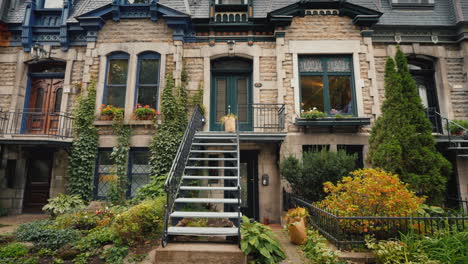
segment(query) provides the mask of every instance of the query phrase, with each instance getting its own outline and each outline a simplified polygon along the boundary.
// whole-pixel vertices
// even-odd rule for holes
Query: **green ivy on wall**
[[[132,132],[132,130],[130,126],[124,124],[124,112],[119,112],[114,116],[112,128],[114,135],[118,135],[117,144],[112,150],[111,157],[114,162],[115,166],[116,181],[112,183],[108,196],[111,202],[115,204],[123,204],[126,199],[126,194],[128,186],[128,174],[128,168],[130,145],[130,139]]]
[[[94,180],[94,171],[97,154],[98,144],[98,136],[97,129],[94,125],[96,101],[96,83],[93,78],[88,86],[87,93],[83,94],[79,97],[77,106],[74,110],[74,123],[73,127],[74,131],[74,137],[69,163],[68,173],[69,177],[67,188],[68,193],[78,195],[83,199],[88,201],[93,198]]]
[[[159,125],[150,145],[151,157],[150,155],[151,177],[150,183],[140,188],[136,197],[137,199],[141,199],[158,196],[164,194],[163,186],[168,173],[172,165],[173,161],[186,128],[188,118],[187,115],[187,96],[186,87],[188,80],[187,72],[183,70],[181,76],[181,84],[176,88],[172,74],[166,75],[166,83],[161,100],[161,111],[163,123]]]

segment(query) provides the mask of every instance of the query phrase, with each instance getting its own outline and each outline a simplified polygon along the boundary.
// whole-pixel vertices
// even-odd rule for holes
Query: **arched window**
[[[125,107],[125,97],[127,85],[128,66],[129,54],[122,52],[115,52],[108,55],[107,66],[106,86],[104,91],[103,104],[110,105],[117,107]]]
[[[435,72],[434,67],[434,62],[427,58],[417,57],[408,57],[408,65],[412,76],[416,82],[418,90],[423,106],[427,109],[428,117],[432,123],[434,128],[434,132],[440,132],[441,130],[439,117],[435,113],[435,111],[439,112],[439,108],[438,99],[434,75]]]
[[[158,99],[160,63],[160,54],[153,52],[143,52],[138,57],[138,69],[137,73],[136,94],[135,96],[137,105],[145,106],[147,105],[152,108],[156,109],[158,104]]]

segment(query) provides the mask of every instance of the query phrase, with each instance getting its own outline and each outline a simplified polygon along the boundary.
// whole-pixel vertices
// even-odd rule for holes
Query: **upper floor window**
[[[107,70],[106,85],[103,100],[103,104],[110,105],[117,107],[125,107],[125,97],[127,86],[128,65],[129,55],[126,53],[121,52],[117,52],[109,55],[108,57]]]
[[[136,103],[142,106],[146,106],[147,105],[155,109],[157,108],[158,97],[159,81],[160,59],[160,54],[151,52],[146,52],[138,55],[138,75],[136,87]]]
[[[391,0],[392,7],[400,8],[398,7],[405,8],[410,8],[415,7],[413,8],[428,7],[433,7],[435,3],[435,0]]]
[[[44,5],[43,3],[43,8],[63,8],[63,1],[65,0],[45,0],[43,1]]]
[[[149,4],[150,2],[150,0],[125,0],[125,3],[128,4]]]
[[[299,58],[300,86],[301,110],[308,111],[316,108],[321,111],[331,115],[339,114],[352,115],[356,115],[356,105],[354,92],[353,79],[352,56],[303,56]]]
[[[246,4],[248,2],[245,0],[218,0],[217,3],[219,4],[236,5]]]

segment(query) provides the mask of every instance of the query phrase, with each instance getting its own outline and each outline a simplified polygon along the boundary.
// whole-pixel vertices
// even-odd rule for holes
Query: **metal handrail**
[[[167,178],[165,182],[165,190],[167,194],[167,198],[166,202],[164,226],[162,240],[163,247],[167,245],[168,235],[168,225],[169,217],[174,207],[174,202],[178,194],[186,164],[187,164],[190,151],[195,133],[202,127],[203,117],[201,109],[198,104],[195,108],[190,121],[183,136]]]
[[[253,103],[249,104],[238,104],[237,108],[239,115],[240,109],[245,109],[247,114],[247,119],[252,122],[253,129],[260,129],[266,132],[282,132],[285,127],[285,104],[263,103]]]
[[[46,112],[23,109],[8,111],[0,111],[0,135],[27,135],[42,136],[62,138],[73,138],[73,117],[70,113],[62,112]]]
[[[443,120],[446,122],[447,135],[448,137],[449,145],[453,144],[452,143],[452,136],[450,132],[450,125],[452,124],[462,129],[466,135],[468,133],[468,129],[455,122],[451,120],[446,117],[443,116],[438,112],[434,110],[433,112],[437,115]],[[442,131],[444,131],[443,129],[442,127]]]
[[[239,118],[237,118],[236,121],[236,128],[237,148],[237,179],[238,203],[237,207],[238,219],[238,243],[240,247],[241,235],[240,231],[241,227],[241,215],[240,217],[241,211],[241,198],[240,171],[240,133]]]

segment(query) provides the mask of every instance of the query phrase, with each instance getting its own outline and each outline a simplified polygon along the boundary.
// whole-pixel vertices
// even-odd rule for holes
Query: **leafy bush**
[[[48,200],[48,204],[43,207],[43,211],[50,213],[53,216],[55,216],[81,209],[85,208],[86,207],[84,201],[77,195],[71,195],[59,194],[56,198],[51,198]]]
[[[301,114],[301,118],[310,119],[314,119],[323,118],[327,116],[327,114],[318,110],[315,106],[313,109],[309,109],[309,111],[302,111]]]
[[[97,228],[90,230],[87,236],[83,237],[75,243],[74,247],[79,250],[84,252],[85,251],[89,251],[93,249],[96,249],[102,246],[107,244],[111,244],[115,239],[116,238],[115,233],[112,229],[108,227],[103,227],[105,228]]]
[[[255,258],[255,263],[262,264],[264,263],[271,264],[279,263],[286,258],[285,254],[282,249],[276,237],[270,228],[257,222],[252,222],[245,216],[243,216],[243,222],[241,226],[241,250],[245,253],[243,254],[249,255]]]
[[[143,240],[146,236],[160,233],[163,226],[166,198],[162,196],[152,200],[146,200],[117,216],[112,226],[123,243],[132,244],[135,242]]]
[[[54,226],[61,229],[71,228],[81,230],[89,230],[95,228],[98,224],[99,218],[96,214],[85,212],[78,212],[76,213],[64,214],[57,217],[55,221]]]
[[[427,264],[437,264],[440,262],[434,261],[430,261],[427,255],[420,248],[410,247],[405,243],[401,241],[396,240],[384,241],[377,242],[373,239],[368,239],[366,242],[366,246],[373,251],[376,256],[377,263],[382,264],[399,264],[403,263],[408,264],[418,264],[422,263]]]
[[[124,246],[111,246],[113,247],[106,248],[102,253],[100,257],[100,258],[105,260],[107,264],[108,263],[117,264],[122,264],[124,259],[128,254],[128,247]]]
[[[53,227],[53,222],[49,220],[41,220],[43,221],[38,221],[24,224],[20,225],[15,232],[17,239],[21,241],[32,242],[41,247],[55,250],[68,243],[71,243],[79,239],[79,231],[71,229],[57,229]]]
[[[292,190],[296,195],[311,201],[318,201],[324,198],[326,195],[323,190],[323,184],[327,181],[336,182],[355,168],[356,155],[348,155],[343,149],[336,152],[332,152],[325,150],[318,152],[306,152],[304,153],[302,162],[293,157],[286,158],[280,165],[281,173],[284,178],[291,184]]]
[[[20,257],[26,256],[28,253],[28,248],[24,245],[20,243],[12,243],[0,248],[0,260],[11,259],[16,259]]]
[[[321,236],[318,231],[312,230],[308,230],[307,235],[307,242],[301,247],[304,252],[306,257],[314,263],[319,264],[344,264],[347,262],[340,261],[337,253],[328,247],[326,239]]]
[[[402,183],[397,176],[379,169],[363,169],[351,172],[351,176],[345,177],[335,185],[330,182],[325,182],[325,191],[330,194],[319,204],[330,210],[336,211],[343,215],[348,214],[352,214],[358,216],[376,216],[380,215],[389,216],[396,216],[407,215],[418,210],[424,200],[415,196],[413,192],[409,191],[406,184]]]
[[[402,240],[405,244],[410,245],[415,248],[419,248],[426,253],[427,256],[432,260],[445,264],[452,264],[465,263],[468,259],[468,231],[460,232],[441,231],[430,237],[426,236],[418,238],[415,234],[410,234],[402,237]]]
[[[141,201],[147,199],[153,199],[164,195],[165,191],[164,186],[167,175],[165,176],[152,176],[149,183],[145,185],[138,189],[137,193],[134,198],[136,200]]]

